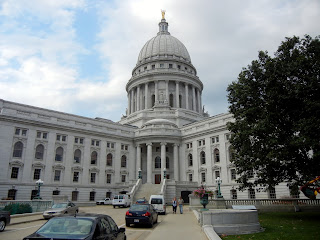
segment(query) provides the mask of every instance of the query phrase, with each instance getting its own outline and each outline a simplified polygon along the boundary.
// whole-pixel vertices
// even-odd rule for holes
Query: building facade
[[[183,193],[187,194],[202,184],[213,190],[217,190],[216,177],[222,178],[221,193],[226,199],[261,198],[276,198],[290,195],[286,184],[281,184],[271,191],[257,188],[242,192],[237,191],[236,170],[229,159],[232,157],[229,140],[230,134],[226,127],[227,122],[233,121],[232,115],[228,113],[210,117],[203,111],[202,100],[203,86],[191,61],[190,55],[183,43],[169,33],[168,26],[163,14],[157,35],[145,43],[139,55],[137,63],[126,86],[128,105],[126,113],[118,123],[102,118],[94,119],[7,101],[0,99],[0,160],[2,168],[0,175],[0,198],[21,199],[32,199],[37,193],[37,180],[42,179],[41,195],[42,199],[52,199],[52,195],[66,195],[72,201],[94,201],[120,193],[129,192],[136,181],[140,169],[143,184],[161,184],[164,177],[168,179],[168,197],[179,196]]]

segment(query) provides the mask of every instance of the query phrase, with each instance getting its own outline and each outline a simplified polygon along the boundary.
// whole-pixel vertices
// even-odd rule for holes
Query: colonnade
[[[147,149],[147,183],[153,183],[153,170],[152,165],[153,163],[152,144],[153,143],[150,142],[146,143]],[[179,181],[179,154],[178,156],[179,148],[179,144],[173,143],[173,166],[174,174],[173,178],[177,181]],[[160,143],[161,149],[160,155],[161,157],[161,182],[164,178],[164,172],[166,165],[166,148],[167,144],[166,142],[162,142]],[[138,172],[139,168],[141,170],[142,163],[141,162],[141,144],[137,144],[136,149],[136,178],[138,178]]]
[[[200,89],[191,84],[183,83],[185,93],[183,98],[180,94],[180,81],[175,81],[175,93],[174,91],[175,99],[175,108],[182,108],[195,111],[201,113],[202,113],[202,104],[201,93]],[[147,82],[137,86],[132,88],[133,89],[128,90],[128,115],[135,112],[153,107],[151,103],[151,94],[149,86],[151,82]],[[164,99],[159,99],[159,81],[153,81],[155,89],[154,90],[155,104],[160,100],[166,100],[169,104],[169,94],[174,94],[169,92],[169,80],[165,80],[165,92]],[[192,99],[190,107],[189,105],[189,85],[191,85],[192,95]],[[182,100],[184,103],[185,107],[182,107]],[[141,91],[144,87],[144,93]]]

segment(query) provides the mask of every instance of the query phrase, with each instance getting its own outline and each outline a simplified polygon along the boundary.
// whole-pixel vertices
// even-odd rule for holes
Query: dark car
[[[125,219],[126,223],[127,228],[128,227],[132,224],[148,224],[151,228],[155,222],[156,224],[158,220],[158,214],[151,204],[135,204],[130,207],[130,208],[126,213]]]
[[[0,232],[4,231],[4,230],[7,224],[8,225],[10,222],[10,212],[6,211],[0,210]]]
[[[136,200],[136,204],[147,204],[148,202],[146,198],[141,198]]]
[[[125,228],[119,228],[112,218],[108,215],[83,213],[84,214],[78,214],[74,216],[69,215],[63,216],[59,216],[52,218],[34,233],[24,238],[23,240],[42,239],[84,239],[88,240],[99,239],[126,240]]]

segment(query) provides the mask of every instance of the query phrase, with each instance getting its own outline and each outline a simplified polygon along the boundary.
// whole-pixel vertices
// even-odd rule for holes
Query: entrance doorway
[[[190,191],[181,191],[181,196],[184,201],[184,203],[189,203],[189,194],[193,193]]]
[[[161,182],[161,174],[155,174],[155,184],[160,184]]]

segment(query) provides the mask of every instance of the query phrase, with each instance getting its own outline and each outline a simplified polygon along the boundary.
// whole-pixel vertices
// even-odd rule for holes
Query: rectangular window
[[[11,178],[13,179],[17,179],[18,178],[19,168],[17,167],[12,167]]]
[[[191,174],[189,174],[189,182],[192,182],[193,180],[193,175]]]
[[[231,193],[231,199],[237,199],[237,190],[233,189],[229,192]]]
[[[95,201],[95,192],[91,191],[93,192],[90,192],[90,195],[89,200],[91,201]]]
[[[164,64],[160,64],[160,68],[164,68]]]
[[[92,140],[91,143],[92,146],[99,146],[100,145],[100,141],[98,140]]]
[[[35,169],[34,172],[34,178],[32,179],[36,180],[39,180],[40,178],[41,173],[41,169]]]
[[[16,128],[15,131],[15,135],[17,135],[26,136],[27,134],[27,129]]]
[[[180,71],[181,68],[180,64],[179,66],[178,64],[177,67]]]
[[[42,133],[38,131],[37,134],[37,138],[41,138]]]
[[[201,180],[202,182],[206,182],[206,175],[203,171],[203,173],[201,173]]]
[[[255,195],[255,190],[253,189],[249,189],[249,198],[251,199],[255,199],[256,198]]]
[[[73,177],[73,182],[78,182],[79,180],[79,172],[74,172]]]
[[[26,136],[27,134],[27,130],[23,129],[22,132],[22,136]]]
[[[215,171],[215,178],[216,180],[219,176],[220,178],[220,171]]]
[[[236,170],[235,169],[231,169],[231,180],[236,180]]]
[[[84,143],[84,139],[82,138],[80,138],[80,144],[83,144]]]
[[[61,135],[56,135],[56,140],[59,141],[60,141],[61,137]]]
[[[171,64],[169,64],[169,68],[173,68],[173,65]]]
[[[155,69],[155,65],[152,65],[152,69]]]
[[[42,135],[43,139],[47,139],[47,137],[48,133],[43,133],[43,137]]]
[[[126,175],[122,175],[121,178],[121,182],[126,182]]]
[[[95,183],[96,181],[96,173],[91,173],[90,180],[91,183]]]
[[[60,181],[61,171],[62,170],[55,170],[54,175],[54,181]]]
[[[212,137],[212,143],[218,143],[219,141],[219,136],[214,136],[216,137]]]
[[[111,184],[111,174],[107,174],[106,178],[106,182],[107,184]]]
[[[65,142],[66,140],[66,136],[62,136],[62,141]]]
[[[75,143],[78,143],[79,139],[79,138],[76,137],[75,139]]]
[[[271,187],[271,189],[270,187],[268,191],[269,193],[269,198],[274,199],[276,199],[276,193],[275,188]]]
[[[78,199],[78,191],[72,191],[72,201],[77,201]]]
[[[15,131],[15,135],[20,135],[20,128],[16,128]]]

